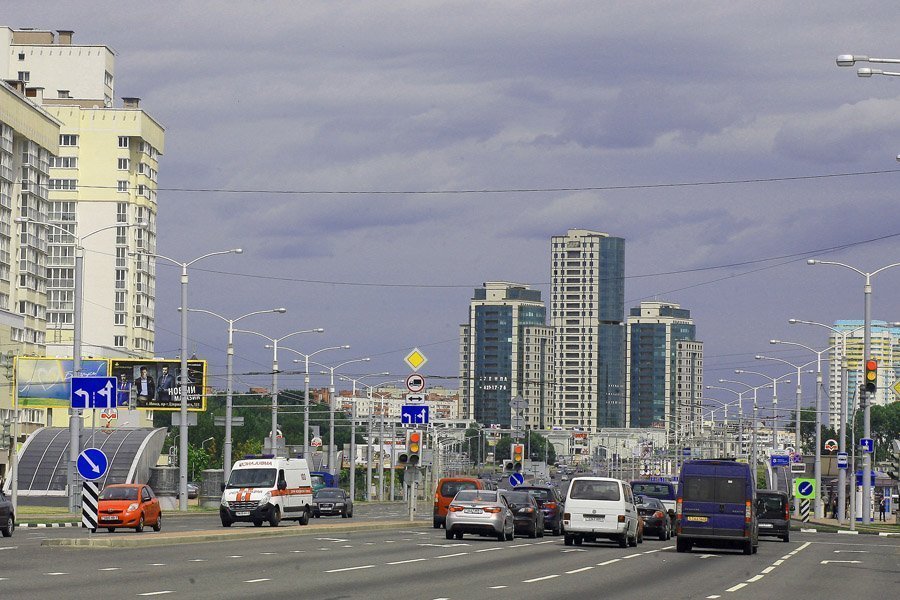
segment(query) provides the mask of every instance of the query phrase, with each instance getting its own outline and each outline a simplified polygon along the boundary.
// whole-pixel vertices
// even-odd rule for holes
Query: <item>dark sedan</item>
[[[536,499],[544,515],[545,527],[552,532],[553,536],[562,534],[562,516],[564,512],[564,502],[557,488],[552,486],[536,486],[522,486],[516,487],[516,491],[526,491],[532,494]]]
[[[0,489],[0,531],[3,537],[12,537],[15,526],[15,521],[12,504],[11,500],[5,496]]]
[[[340,488],[321,488],[314,493],[312,503],[312,511],[315,518],[325,515],[339,515],[343,518],[352,518],[353,514],[353,503],[347,492]]]
[[[505,491],[501,492],[506,499],[513,514],[514,518],[515,533],[527,535],[531,538],[544,537],[544,515],[534,496],[528,491],[517,491]]]
[[[672,532],[672,523],[671,518],[666,508],[659,499],[654,498],[647,496],[635,496],[638,512],[643,521],[644,527],[644,532],[649,535],[657,535],[660,540],[667,540],[671,538]]]

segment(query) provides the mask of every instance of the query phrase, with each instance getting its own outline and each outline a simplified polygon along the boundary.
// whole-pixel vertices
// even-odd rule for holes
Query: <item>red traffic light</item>
[[[870,358],[865,361],[865,379],[866,391],[874,394],[877,389],[877,383],[878,365],[877,360]]]

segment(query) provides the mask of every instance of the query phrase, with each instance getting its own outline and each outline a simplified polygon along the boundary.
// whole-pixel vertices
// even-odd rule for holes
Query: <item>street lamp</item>
[[[254,311],[235,318],[230,319],[212,311],[204,309],[186,309],[190,312],[197,312],[211,315],[225,321],[228,325],[228,333],[226,363],[226,402],[225,425],[225,437],[223,447],[224,480],[227,482],[230,478],[232,458],[232,440],[233,388],[233,370],[234,348],[233,342],[234,324],[242,319],[259,314],[276,313],[283,314],[287,312],[286,308],[277,308]]]
[[[753,391],[753,427],[751,443],[751,461],[754,465],[754,470],[758,464],[758,407],[757,390],[774,386],[770,383],[757,386],[752,386],[742,381],[726,379],[719,379],[718,383],[729,383],[743,386],[746,388],[744,392]],[[729,390],[733,393],[740,393],[733,390]],[[785,380],[785,383],[790,383],[790,380]]]
[[[867,361],[870,357],[871,335],[871,298],[872,292],[871,279],[876,275],[881,272],[894,267],[900,266],[900,262],[890,264],[871,272],[865,272],[847,264],[833,261],[825,261],[810,259],[806,262],[810,265],[821,264],[839,266],[851,270],[864,277],[865,281],[864,288],[864,338],[863,361]],[[862,523],[867,524],[871,522],[870,506],[871,502],[871,479],[872,456],[866,452],[863,456],[863,485],[862,504],[863,508]],[[865,386],[860,388],[860,396],[861,404],[864,408],[864,438],[871,438],[870,403]],[[855,61],[858,57],[853,57]]]
[[[137,227],[145,230],[150,224],[144,220],[133,223],[118,223],[100,228],[78,237],[71,231],[59,225],[52,223],[34,220],[30,217],[15,217],[14,222],[27,225],[29,223],[40,226],[56,229],[74,238],[75,245],[73,327],[73,378],[81,375],[81,355],[83,320],[83,282],[84,240],[100,232],[121,227]],[[75,487],[78,456],[80,452],[80,444],[81,410],[69,407],[69,416],[70,441],[69,446],[69,464],[67,470],[67,484],[69,492],[69,509],[74,513],[78,505],[78,497]],[[16,505],[18,492],[17,451],[14,450],[11,468],[13,505]],[[13,434],[18,435],[18,417],[16,417],[16,430]]]
[[[843,54],[836,57],[836,64],[841,67],[849,67],[858,62],[889,64],[900,64],[900,59],[882,58],[878,58],[861,55]],[[865,67],[857,69],[858,77],[870,77],[873,75],[896,76],[900,76],[900,72],[885,71],[878,69],[873,69]]]
[[[348,364],[360,362],[368,362],[372,358],[366,357],[364,358],[352,359],[333,366],[326,365],[313,361],[310,362],[325,369],[330,373],[329,396],[329,416],[329,447],[328,464],[329,472],[335,476],[337,472],[334,467],[335,453],[336,448],[335,439],[335,414],[334,395],[335,391],[334,380],[334,376],[335,370]]]
[[[725,430],[727,434],[728,411],[727,407],[731,404],[737,403],[738,407],[739,429],[740,435],[739,455],[743,455],[744,450],[743,409],[743,395],[747,390],[743,392],[739,392],[723,386],[706,385],[705,389],[715,389],[730,392],[736,396],[736,400],[728,403],[722,403],[724,409],[725,421]],[[712,400],[720,403],[722,402],[711,398],[704,397],[703,400]]]
[[[778,412],[777,405],[777,382],[789,376],[789,374],[785,374],[774,378],[764,373],[748,370],[735,369],[735,374],[751,374],[761,376],[769,380],[773,389],[773,396],[772,400],[773,406],[772,444],[773,451],[777,449],[778,436],[777,435]],[[790,380],[784,380],[784,383],[790,383]]]
[[[340,349],[349,349],[350,345],[343,345],[323,348],[307,354],[294,349],[286,347],[284,349],[299,355],[303,357],[303,361],[295,359],[291,362],[298,363],[303,362],[305,366],[304,377],[305,392],[304,415],[304,432],[303,436],[304,452],[304,459],[309,449],[309,439],[308,435],[310,430],[309,421],[309,409],[311,398],[309,384],[310,384],[309,371],[309,362],[310,357],[325,351]]]
[[[355,500],[355,481],[356,459],[356,442],[355,444],[357,411],[356,408],[356,391],[357,383],[366,377],[379,376],[389,376],[390,372],[381,372],[363,375],[356,378],[352,378],[345,376],[340,376],[341,379],[351,381],[353,385],[352,389],[351,412],[350,456],[350,497]]]
[[[251,334],[268,340],[271,343],[264,346],[273,350],[272,374],[272,403],[271,432],[270,436],[272,453],[277,455],[277,443],[276,441],[278,428],[277,425],[278,403],[278,375],[279,371],[278,360],[278,346],[279,342],[294,336],[306,333],[320,333],[324,332],[324,328],[313,328],[315,329],[298,330],[277,338],[274,338],[252,330],[235,329],[236,332]]]
[[[367,428],[368,432],[367,449],[366,497],[367,501],[371,501],[372,479],[372,464],[373,460],[372,451],[373,409],[373,396],[376,389],[383,386],[405,381],[401,379],[399,380],[389,380],[373,385],[369,385],[359,381],[359,384],[366,388],[369,407]],[[380,418],[381,424],[379,442],[381,449],[379,460],[379,465],[381,472],[379,479],[379,499],[383,500],[383,459],[384,411],[384,398],[380,397]]]

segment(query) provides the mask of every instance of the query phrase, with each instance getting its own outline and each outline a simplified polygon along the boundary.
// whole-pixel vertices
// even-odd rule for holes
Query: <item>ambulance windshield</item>
[[[227,488],[271,488],[275,486],[276,470],[272,468],[245,468],[232,470]]]

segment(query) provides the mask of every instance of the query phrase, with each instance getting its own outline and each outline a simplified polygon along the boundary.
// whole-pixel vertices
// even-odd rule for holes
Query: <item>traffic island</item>
[[[286,525],[278,527],[245,527],[188,532],[168,533],[115,534],[106,532],[90,534],[86,537],[74,538],[46,539],[41,541],[42,546],[74,549],[95,548],[125,548],[148,547],[208,542],[224,542],[243,539],[311,535],[318,534],[385,530],[400,528],[431,528],[431,521],[416,521],[396,520],[369,523],[359,522],[351,524],[335,523],[320,523],[306,526]]]

